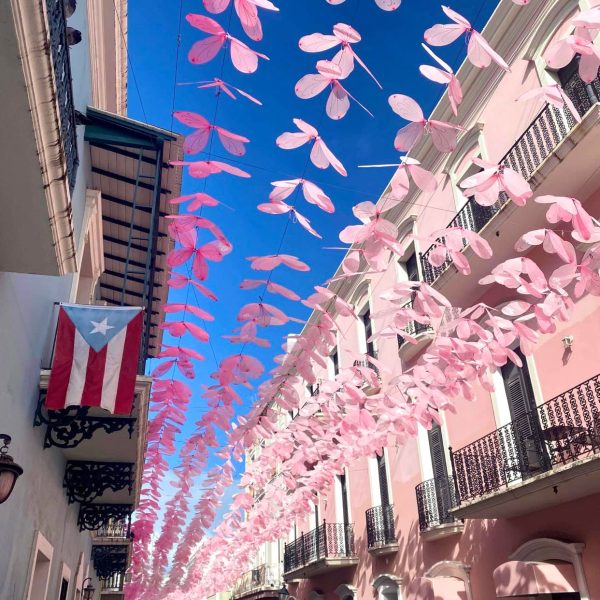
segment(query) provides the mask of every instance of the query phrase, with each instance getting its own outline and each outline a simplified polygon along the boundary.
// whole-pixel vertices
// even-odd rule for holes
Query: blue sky
[[[183,193],[206,191],[230,207],[205,208],[203,215],[214,220],[231,240],[235,249],[222,263],[212,264],[207,284],[221,299],[215,304],[198,296],[200,306],[212,312],[217,320],[207,325],[217,361],[241,348],[222,338],[238,326],[235,317],[243,304],[256,301],[259,290],[241,291],[238,283],[245,278],[262,278],[264,273],[251,271],[246,256],[276,253],[288,217],[267,215],[256,210],[256,204],[267,202],[272,180],[301,177],[307,160],[308,148],[286,151],[277,148],[274,141],[281,132],[295,130],[291,118],[299,117],[318,127],[323,138],[348,169],[348,177],[342,177],[330,169],[324,172],[309,164],[305,177],[321,186],[337,206],[332,216],[298,198],[298,208],[323,236],[323,241],[311,236],[295,223],[288,226],[281,252],[296,255],[312,266],[310,273],[300,273],[281,267],[273,273],[273,281],[289,286],[304,298],[335,271],[343,253],[322,248],[339,245],[338,231],[355,221],[350,208],[359,201],[376,201],[391,175],[391,170],[357,169],[359,164],[396,162],[398,156],[392,145],[395,132],[404,123],[388,108],[387,97],[394,93],[404,93],[418,100],[427,115],[439,98],[443,87],[422,78],[417,66],[432,63],[420,45],[424,29],[438,22],[448,22],[437,0],[405,0],[399,10],[389,14],[377,8],[373,0],[348,0],[340,6],[328,5],[325,0],[275,0],[281,12],[261,11],[265,38],[257,44],[246,37],[234,16],[230,32],[269,57],[252,76],[236,72],[228,56],[222,62],[222,53],[205,66],[193,66],[186,61],[189,47],[204,34],[190,27],[184,17],[189,12],[204,13],[201,0],[183,0],[177,82],[188,82],[219,77],[263,100],[264,107],[222,96],[217,105],[214,92],[175,84],[176,54],[179,25],[179,2],[174,0],[129,0],[129,56],[134,71],[129,73],[129,116],[170,130],[172,108],[197,112],[219,125],[251,139],[246,156],[231,162],[252,174],[252,179],[240,179],[227,175],[216,175],[202,181],[184,177]],[[344,84],[376,117],[372,118],[354,104],[342,121],[333,121],[324,114],[326,92],[311,100],[299,100],[294,93],[294,85],[303,74],[315,72],[315,61],[333,56],[334,51],[318,54],[301,53],[296,42],[303,35],[316,32],[329,33],[336,22],[348,23],[360,32],[364,40],[353,47],[384,86],[382,91],[358,66]],[[497,3],[493,0],[455,0],[450,6],[469,19],[480,30]],[[262,333],[272,342],[272,349],[246,348],[272,369],[272,357],[280,352],[284,335],[299,328],[274,327]],[[217,368],[209,346],[196,344],[207,360],[198,368],[194,388],[213,382],[207,376]],[[466,47],[463,39],[438,51],[456,70],[464,55]],[[265,298],[292,316],[307,318],[307,308],[277,296]],[[198,393],[190,406],[189,422],[197,420],[204,404]],[[230,159],[217,140],[213,142],[213,160]],[[229,12],[214,17],[227,28]],[[248,408],[253,394],[245,393],[244,413]],[[183,301],[185,294],[172,293],[172,301]],[[175,121],[175,131],[189,132]],[[191,160],[207,159],[201,153]]]

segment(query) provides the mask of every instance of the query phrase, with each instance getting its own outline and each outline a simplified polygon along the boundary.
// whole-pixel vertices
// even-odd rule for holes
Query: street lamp
[[[4,434],[0,434],[0,504],[6,501],[12,493],[16,480],[24,472],[21,466],[14,462],[13,458],[7,453],[11,442],[11,436]]]
[[[288,600],[290,596],[289,592],[286,587],[284,583],[282,588],[279,590],[278,595],[279,600]]]
[[[91,584],[92,579],[93,578],[89,577],[83,581],[83,585],[85,585],[83,589],[82,598],[82,600],[93,600],[95,591],[95,589]],[[90,582],[86,584],[85,586],[86,582]]]

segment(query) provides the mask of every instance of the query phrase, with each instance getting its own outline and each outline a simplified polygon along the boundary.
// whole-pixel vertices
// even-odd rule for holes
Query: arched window
[[[357,589],[355,586],[348,584],[341,584],[336,588],[335,593],[340,600],[355,600],[357,597]]]
[[[403,600],[403,591],[404,581],[400,578],[394,575],[388,574],[380,574],[372,583],[376,593],[376,600]]]

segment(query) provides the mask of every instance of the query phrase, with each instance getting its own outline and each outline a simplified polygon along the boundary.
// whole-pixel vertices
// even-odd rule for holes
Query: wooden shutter
[[[371,318],[370,311],[368,308],[361,317],[364,329],[365,338],[366,344],[366,348],[368,356],[375,357],[375,352],[374,345],[373,341],[369,341],[369,338],[371,338],[373,332],[372,329],[372,323]]]
[[[377,456],[378,477],[380,490],[381,502],[381,506],[389,506],[390,502],[388,486],[387,471],[386,465],[385,456],[382,451],[381,456]]]
[[[331,353],[331,357],[334,373],[336,376],[339,372],[339,367],[338,354],[337,349]]]
[[[342,473],[339,477],[341,488],[342,511],[343,513],[343,523],[348,525],[349,521],[349,514],[348,495],[346,475]]]
[[[520,368],[510,361],[502,368],[502,375],[509,405],[512,421],[517,420],[521,417],[530,412],[535,412],[536,407],[530,378],[526,360],[520,349],[514,350],[519,356],[524,366]]]
[[[405,266],[406,264],[406,269],[409,281],[420,281],[419,275],[417,257],[414,252],[406,261]]]
[[[434,478],[437,480],[446,481],[448,477],[447,465],[446,463],[442,432],[440,426],[434,423],[428,432],[428,436],[432,465]]]

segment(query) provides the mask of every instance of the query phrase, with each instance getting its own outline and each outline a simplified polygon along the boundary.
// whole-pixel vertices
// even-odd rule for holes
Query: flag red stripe
[[[59,310],[56,339],[55,344],[55,350],[45,403],[47,408],[55,410],[64,408],[73,362],[73,354],[75,335],[75,327],[62,307]]]
[[[127,327],[126,336],[124,346],[114,411],[115,414],[130,414],[132,408],[135,389],[135,383],[139,358],[141,334],[142,334],[143,313],[141,312],[130,321]]]
[[[103,383],[107,351],[107,344],[99,352],[95,352],[90,346],[89,350],[85,382],[83,390],[81,406],[101,406]]]

